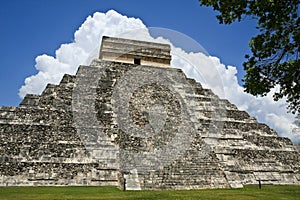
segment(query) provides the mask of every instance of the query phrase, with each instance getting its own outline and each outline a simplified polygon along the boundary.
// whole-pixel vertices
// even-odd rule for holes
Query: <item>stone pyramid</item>
[[[75,76],[65,74],[59,85],[48,84],[41,95],[27,94],[18,107],[0,107],[0,186],[78,185],[109,185],[131,190],[148,189],[193,189],[216,188],[235,188],[250,184],[286,184],[300,184],[300,154],[289,139],[278,137],[275,131],[264,124],[259,123],[245,112],[239,110],[227,100],[221,99],[210,90],[202,88],[201,84],[192,79],[187,78],[181,70],[169,67],[171,59],[169,45],[117,38],[103,37],[99,59],[95,59],[90,66],[80,66]]]

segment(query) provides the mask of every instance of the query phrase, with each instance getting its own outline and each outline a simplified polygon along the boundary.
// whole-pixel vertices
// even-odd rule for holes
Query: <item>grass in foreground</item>
[[[93,186],[85,187],[81,186],[75,187],[70,186],[68,187],[0,187],[0,199],[3,200],[19,199],[28,200],[52,200],[56,199],[72,200],[76,199],[81,200],[90,199],[97,200],[95,199],[104,200],[116,199],[125,200],[138,200],[142,199],[147,200],[168,199],[173,200],[179,199],[190,200],[196,199],[223,200],[276,200],[300,200],[300,186],[264,186],[260,189],[256,186],[247,186],[241,189],[220,189],[202,190],[176,191],[172,190],[166,191],[120,191],[119,189],[112,187],[91,187]]]

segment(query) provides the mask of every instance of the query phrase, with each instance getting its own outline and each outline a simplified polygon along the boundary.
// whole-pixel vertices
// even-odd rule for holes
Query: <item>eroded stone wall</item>
[[[113,185],[121,187],[125,184],[126,189],[195,189],[241,187],[246,184],[257,184],[259,179],[264,184],[300,184],[300,153],[288,138],[279,138],[275,132],[267,126],[259,123],[245,112],[237,110],[236,106],[225,100],[220,99],[208,89],[204,89],[201,85],[192,79],[188,79],[180,69],[145,66],[108,61],[94,60],[90,66],[81,66],[75,76],[65,75],[59,85],[49,85],[41,95],[27,95],[18,107],[0,107],[0,185]]]
[[[66,74],[59,85],[53,85],[49,84],[41,95],[27,95],[21,103],[19,107],[0,107],[0,185],[5,186],[44,185],[118,185],[117,178],[118,171],[113,168],[107,168],[94,160],[90,155],[77,132],[73,122],[72,99],[72,95],[75,77]]]

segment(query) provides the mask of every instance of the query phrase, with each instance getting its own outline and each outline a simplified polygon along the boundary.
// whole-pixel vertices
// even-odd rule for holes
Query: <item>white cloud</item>
[[[75,74],[79,65],[86,65],[90,63],[92,59],[97,58],[102,35],[113,36],[119,36],[136,39],[147,40],[154,40],[149,34],[148,30],[141,20],[124,16],[112,10],[105,13],[96,12],[93,16],[89,16],[79,29],[74,33],[74,42],[67,44],[62,44],[56,52],[56,57],[45,55],[37,56],[35,66],[38,71],[38,73],[25,79],[25,84],[20,89],[19,94],[22,98],[28,93],[33,93],[40,94],[48,83],[52,83],[57,84],[65,73],[70,74]],[[236,75],[237,69],[231,66],[227,67],[221,63],[219,58],[206,55],[202,53],[187,53],[180,49],[172,47],[172,66],[183,69],[187,76],[194,78],[200,82],[204,87],[212,89],[219,97],[228,99],[242,110],[246,110],[250,115],[256,117],[259,122],[266,123],[278,132],[280,136],[287,136],[295,141],[299,139],[292,134],[294,115],[288,114],[283,100],[274,103],[272,96],[272,92],[265,97],[255,97],[244,92],[242,87],[238,83]],[[161,38],[157,38],[156,41],[167,41]]]
[[[95,52],[99,52],[99,45],[103,35],[116,36],[127,31],[146,29],[146,27],[141,20],[133,18],[129,18],[118,13],[115,11],[111,10],[106,13],[95,12],[93,16],[89,16],[81,26],[74,34],[74,42],[67,44],[62,44],[59,49],[55,53],[55,57],[44,55],[38,56],[36,59],[36,63],[35,68],[39,71],[38,74],[26,78],[25,83],[19,90],[19,95],[22,99],[27,93],[40,94],[48,83],[58,83],[65,73],[71,74],[75,74],[79,65],[88,65],[92,58],[91,55]]]

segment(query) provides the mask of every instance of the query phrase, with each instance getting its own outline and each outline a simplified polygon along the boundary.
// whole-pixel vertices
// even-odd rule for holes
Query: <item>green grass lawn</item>
[[[35,200],[58,199],[97,199],[119,199],[123,200],[130,199],[134,199],[138,200],[143,199],[151,200],[162,199],[168,199],[172,200],[181,199],[188,200],[195,199],[224,200],[222,199],[235,200],[259,200],[257,199],[266,200],[300,200],[300,186],[264,186],[260,189],[256,186],[247,186],[241,189],[222,189],[200,190],[179,191],[175,190],[163,191],[120,191],[119,189],[112,187],[91,187],[93,186],[85,187],[82,186],[74,187],[0,187],[0,200],[22,199]]]

